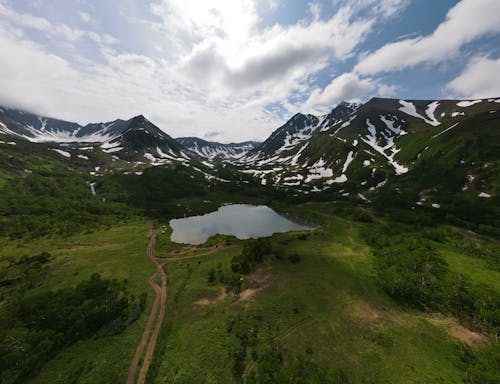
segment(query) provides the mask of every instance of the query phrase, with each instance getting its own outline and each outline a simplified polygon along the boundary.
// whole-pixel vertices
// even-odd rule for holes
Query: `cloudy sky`
[[[322,0],[119,0],[0,0],[0,104],[82,123],[106,121],[142,114],[172,136],[195,136],[222,142],[263,139],[296,112],[321,114],[329,111],[341,100],[366,100],[373,96],[408,98],[479,98],[500,96],[500,0]]]

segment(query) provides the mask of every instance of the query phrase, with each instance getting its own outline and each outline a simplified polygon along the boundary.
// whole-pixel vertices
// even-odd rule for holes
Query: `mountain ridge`
[[[411,100],[380,98],[372,98],[364,104],[341,102],[327,115],[319,116],[297,113],[275,131],[262,143],[249,142],[223,144],[192,137],[174,139],[141,115],[125,120],[118,119],[112,122],[90,124],[83,127],[77,124],[54,119],[49,120],[26,112],[0,109],[0,134],[40,142],[45,138],[53,139],[62,132],[63,142],[50,141],[46,144],[68,148],[90,143],[82,141],[73,142],[68,139],[92,138],[102,140],[91,143],[94,151],[101,151],[111,156],[113,161],[122,160],[137,166],[165,165],[174,162],[185,164],[194,159],[200,164],[206,158],[205,167],[214,168],[212,162],[218,160],[230,163],[240,172],[252,175],[261,183],[294,190],[300,193],[320,192],[330,190],[346,194],[346,188],[368,193],[381,188],[390,177],[404,175],[417,165],[433,143],[447,139],[454,131],[464,136],[463,126],[469,127],[473,116],[487,114],[495,120],[499,118],[492,114],[500,109],[500,98],[469,100]],[[40,133],[42,138],[27,137],[26,132],[31,134]],[[82,159],[87,156],[82,152],[77,154]],[[67,132],[77,132],[71,135]]]
[[[179,137],[175,139],[182,144],[186,148],[202,157],[212,160],[216,159],[223,160],[227,160],[236,159],[246,154],[250,150],[261,144],[259,142],[253,141],[222,143],[201,139],[197,137]]]

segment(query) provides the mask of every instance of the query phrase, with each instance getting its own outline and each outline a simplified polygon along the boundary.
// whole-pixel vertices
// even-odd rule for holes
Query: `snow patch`
[[[491,198],[491,195],[484,192],[480,192],[478,196],[484,198]]]
[[[344,174],[343,174],[333,179],[329,180],[325,183],[332,185],[330,184],[337,183],[343,183],[347,181],[348,179],[346,175]]]
[[[358,193],[357,196],[364,201],[369,202],[367,203],[371,203],[371,201],[363,195],[360,193]]]
[[[208,162],[204,161],[202,161],[202,165],[203,164],[208,167],[210,168],[214,168],[214,165]]]
[[[103,143],[100,147],[105,150],[117,147],[121,145],[119,141],[113,143],[111,142],[107,142]]]
[[[327,177],[331,177],[333,176],[333,172],[330,168],[325,168],[325,162],[321,157],[317,162],[312,165],[309,170],[309,174],[305,180],[305,184],[313,180]]]
[[[56,152],[62,156],[67,158],[71,158],[71,153],[68,152],[60,149],[55,149],[51,148],[50,150],[51,150]]]
[[[431,124],[436,126],[440,124],[440,122],[435,118],[434,113],[437,108],[439,105],[439,101],[436,101],[429,103],[425,112],[426,114],[433,123],[434,124]]]
[[[286,182],[282,183],[282,185],[289,186],[295,186],[300,185],[300,181],[295,181],[297,182]]]
[[[383,115],[380,115],[380,118],[383,123],[387,126],[387,128],[396,134],[403,135],[407,134],[407,132],[401,129],[401,125],[397,127],[395,127],[395,123],[397,122],[397,118],[393,119],[389,119],[389,118]]]
[[[343,166],[342,174],[343,173],[345,173],[348,167],[353,160],[355,156],[353,151],[350,151]]]
[[[298,180],[303,180],[304,178],[304,176],[300,174],[298,174],[294,176],[285,177],[284,179],[285,181]]]
[[[306,147],[308,146],[309,142],[306,142],[299,150],[291,160],[290,163],[292,165],[297,165],[297,163],[301,154]]]
[[[89,185],[92,195],[94,195],[95,197],[96,193],[95,188],[96,182],[90,182]]]
[[[468,107],[481,102],[482,101],[480,98],[479,100],[461,101],[457,103],[457,106],[462,107]]]
[[[122,148],[124,147],[121,147],[117,146],[119,147],[115,147],[108,149],[104,149],[102,150],[106,153],[113,153],[118,152],[124,149]]]
[[[400,151],[394,147],[394,138],[391,137],[386,139],[388,143],[384,148],[377,143],[376,130],[375,126],[371,123],[369,119],[367,118],[366,122],[369,133],[366,137],[362,139],[365,143],[369,145],[376,151],[385,157],[395,170],[396,174],[399,175],[408,172],[408,168],[404,166],[399,164],[394,160],[394,156]],[[388,155],[384,152],[390,148],[392,154]]]
[[[435,138],[448,131],[457,126],[460,123],[455,123],[455,124],[444,130],[433,136],[431,137],[434,138]]]
[[[410,102],[403,100],[399,100],[399,103],[403,106],[399,108],[399,110],[411,116],[421,119],[430,125],[436,126],[440,124],[437,120],[430,120],[423,116],[418,113],[414,104]],[[434,111],[431,106],[430,111],[434,112]],[[426,111],[429,110],[429,106]]]

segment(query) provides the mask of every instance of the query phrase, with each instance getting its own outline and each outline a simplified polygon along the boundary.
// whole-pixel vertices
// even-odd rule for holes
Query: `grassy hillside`
[[[251,273],[243,274],[241,283],[235,283],[232,262],[241,252],[241,244],[189,259],[174,261],[166,265],[169,287],[169,302],[167,306],[167,322],[150,376],[151,382],[200,383],[274,382],[327,383],[418,383],[463,382],[472,368],[471,357],[483,349],[490,337],[488,329],[463,321],[445,311],[425,310],[399,304],[384,292],[377,281],[373,254],[362,233],[371,226],[352,219],[335,216],[331,205],[309,205],[293,209],[297,214],[302,213],[321,221],[322,227],[309,234],[280,234],[270,238],[274,253],[252,267]],[[462,241],[461,235],[457,234],[441,242],[431,240],[438,250],[448,257],[451,246],[457,256],[449,266],[454,273],[466,268],[470,257],[460,252],[456,241]],[[481,273],[481,283],[497,290],[498,272],[478,263],[474,274],[466,274],[476,283]],[[180,251],[168,247],[168,239],[163,238],[162,249],[174,255]],[[183,256],[195,255],[200,250],[193,250]]]
[[[29,143],[0,144],[0,369],[0,383],[123,383],[133,355],[145,327],[154,293],[147,281],[155,269],[146,252],[149,219],[159,228],[155,254],[166,270],[168,295],[165,318],[148,376],[149,383],[497,383],[500,346],[497,340],[500,327],[499,169],[497,120],[488,111],[461,119],[459,125],[442,134],[428,127],[398,140],[402,148],[395,159],[411,166],[409,172],[395,177],[383,158],[362,150],[362,142],[354,144],[355,136],[340,140],[325,133],[313,136],[300,158],[310,165],[321,160],[331,162],[336,173],[345,172],[349,180],[321,193],[301,194],[290,189],[277,189],[265,184],[231,165],[208,165],[196,160],[188,167],[177,164],[148,168],[131,174],[106,172],[99,175],[73,155],[69,161],[46,146]],[[263,204],[319,224],[312,232],[278,234],[258,242],[217,235],[198,247],[170,242],[169,218],[204,213],[229,202]],[[120,167],[108,154],[92,151],[90,161]],[[372,203],[359,201],[359,184]],[[358,154],[344,171],[344,162],[355,149]],[[291,180],[295,172],[291,167],[279,171]]]
[[[379,250],[395,236],[414,237],[431,244],[439,260],[444,259],[447,276],[463,275],[471,294],[487,293],[498,304],[499,286],[498,243],[447,227],[414,227],[374,218],[370,212],[340,207],[330,203],[309,203],[285,208],[288,212],[314,221],[321,225],[312,232],[280,234],[273,236],[256,249],[253,241],[239,241],[226,237],[217,237],[200,246],[194,247],[170,243],[168,226],[159,232],[156,254],[164,259],[168,282],[168,296],[166,318],[147,381],[153,383],[266,383],[277,382],[318,383],[391,383],[486,382],[484,373],[491,374],[498,348],[493,342],[499,319],[488,323],[466,311],[459,312],[433,301],[403,302],[384,288],[389,280],[381,280]],[[123,284],[131,303],[137,303],[141,295],[147,294],[145,305],[126,326],[109,333],[109,326],[91,336],[65,344],[39,366],[40,372],[29,382],[92,383],[118,383],[124,381],[131,358],[144,327],[152,299],[152,292],[146,281],[155,268],[145,254],[147,222],[133,221],[89,234],[31,240],[6,240],[0,252],[2,267],[8,270],[24,257],[47,252],[52,256],[45,267],[32,276],[29,286],[2,285],[2,313],[7,315],[13,287],[26,298],[64,289],[73,289],[97,272],[105,279],[115,279]],[[15,333],[22,336],[26,330],[10,326],[2,330],[10,335],[3,346],[5,352]],[[12,382],[9,369],[1,381]],[[242,269],[245,259],[250,264]],[[422,296],[435,300],[437,296]]]
[[[500,210],[499,198],[500,166],[497,155],[500,151],[497,114],[483,113],[464,120],[453,129],[435,137],[428,135],[426,139],[413,141],[403,136],[402,141],[407,140],[409,145],[403,146],[404,150],[398,155],[408,160],[414,158],[414,166],[407,174],[392,178],[375,197],[376,203],[384,210],[388,209],[387,202],[391,201],[391,207],[407,208],[418,203],[424,208],[415,207],[420,210],[428,208],[433,214],[451,223],[498,236]],[[431,208],[432,203],[440,205],[438,209]]]
[[[35,362],[35,360],[20,359],[10,366],[5,366],[7,354],[13,347],[13,340],[24,343],[29,343],[34,334],[31,328],[12,318],[11,306],[15,304],[19,294],[22,301],[52,292],[67,291],[86,281],[95,273],[99,273],[104,280],[114,279],[124,285],[126,295],[132,299],[131,303],[137,303],[142,296],[146,295],[145,308],[134,308],[132,319],[128,313],[127,319],[131,321],[125,328],[111,329],[102,329],[90,337],[81,338],[62,346],[49,354],[48,362],[39,359],[37,365],[32,367],[35,374],[40,369],[39,375],[28,382],[37,383],[113,383],[124,382],[132,356],[144,327],[152,300],[152,295],[147,281],[154,268],[145,255],[147,240],[147,224],[142,221],[135,221],[106,230],[100,230],[88,235],[77,235],[65,238],[47,238],[29,242],[13,240],[0,249],[0,262],[4,273],[9,271],[18,274],[31,271],[22,281],[0,285],[1,302],[0,311],[2,341],[0,345],[2,369],[0,377],[3,383],[15,382],[14,372]],[[23,256],[40,254],[47,251],[51,256],[40,279],[33,270],[19,270],[20,265],[16,265],[17,271],[8,266],[20,261]],[[2,272],[1,280],[4,284],[11,275],[5,276]],[[56,311],[63,311],[62,307],[55,307]],[[27,382],[27,378],[20,381]]]

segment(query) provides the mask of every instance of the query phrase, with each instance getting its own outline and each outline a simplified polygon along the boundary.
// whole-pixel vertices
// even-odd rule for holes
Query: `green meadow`
[[[147,380],[151,383],[476,383],[470,379],[471,363],[493,339],[490,329],[478,327],[445,311],[427,310],[397,303],[379,286],[372,247],[366,240],[366,231],[385,220],[372,220],[370,211],[349,214],[332,204],[314,203],[287,208],[287,212],[316,222],[319,226],[310,232],[276,234],[267,239],[274,252],[251,266],[249,273],[235,272],[232,263],[252,240],[241,241],[227,236],[215,236],[201,246],[176,245],[170,241],[171,230],[166,223],[157,222],[158,233],[155,255],[165,260],[168,293],[166,315]],[[28,289],[26,295],[72,287],[98,272],[103,278],[124,281],[127,292],[135,297],[147,294],[146,304],[140,316],[122,331],[111,335],[98,335],[67,345],[42,366],[29,383],[124,383],[131,359],[144,328],[154,295],[147,281],[155,269],[146,255],[148,224],[145,220],[134,220],[92,233],[27,241],[17,240],[4,241],[0,253],[3,266],[24,256],[47,252],[52,255],[45,278]],[[433,243],[437,251],[446,261],[450,270],[499,291],[499,272],[488,261],[470,256],[461,245],[464,236],[448,227],[438,229],[452,235]],[[492,240],[481,238],[481,245],[497,244]]]
[[[147,304],[141,316],[122,333],[104,337],[95,337],[78,341],[64,349],[44,365],[38,375],[28,382],[35,383],[111,383],[124,382],[133,352],[142,333],[153,297],[147,280],[154,270],[154,265],[144,256],[147,243],[148,224],[140,219],[89,234],[72,236],[65,238],[45,238],[28,242],[20,240],[7,243],[0,249],[0,258],[4,264],[7,258],[19,259],[21,256],[37,254],[43,251],[49,252],[52,256],[49,266],[49,271],[43,281],[27,291],[26,295],[34,295],[43,291],[58,290],[74,286],[87,279],[94,273],[99,273],[105,279],[126,280],[127,291],[136,297],[147,293]]]

